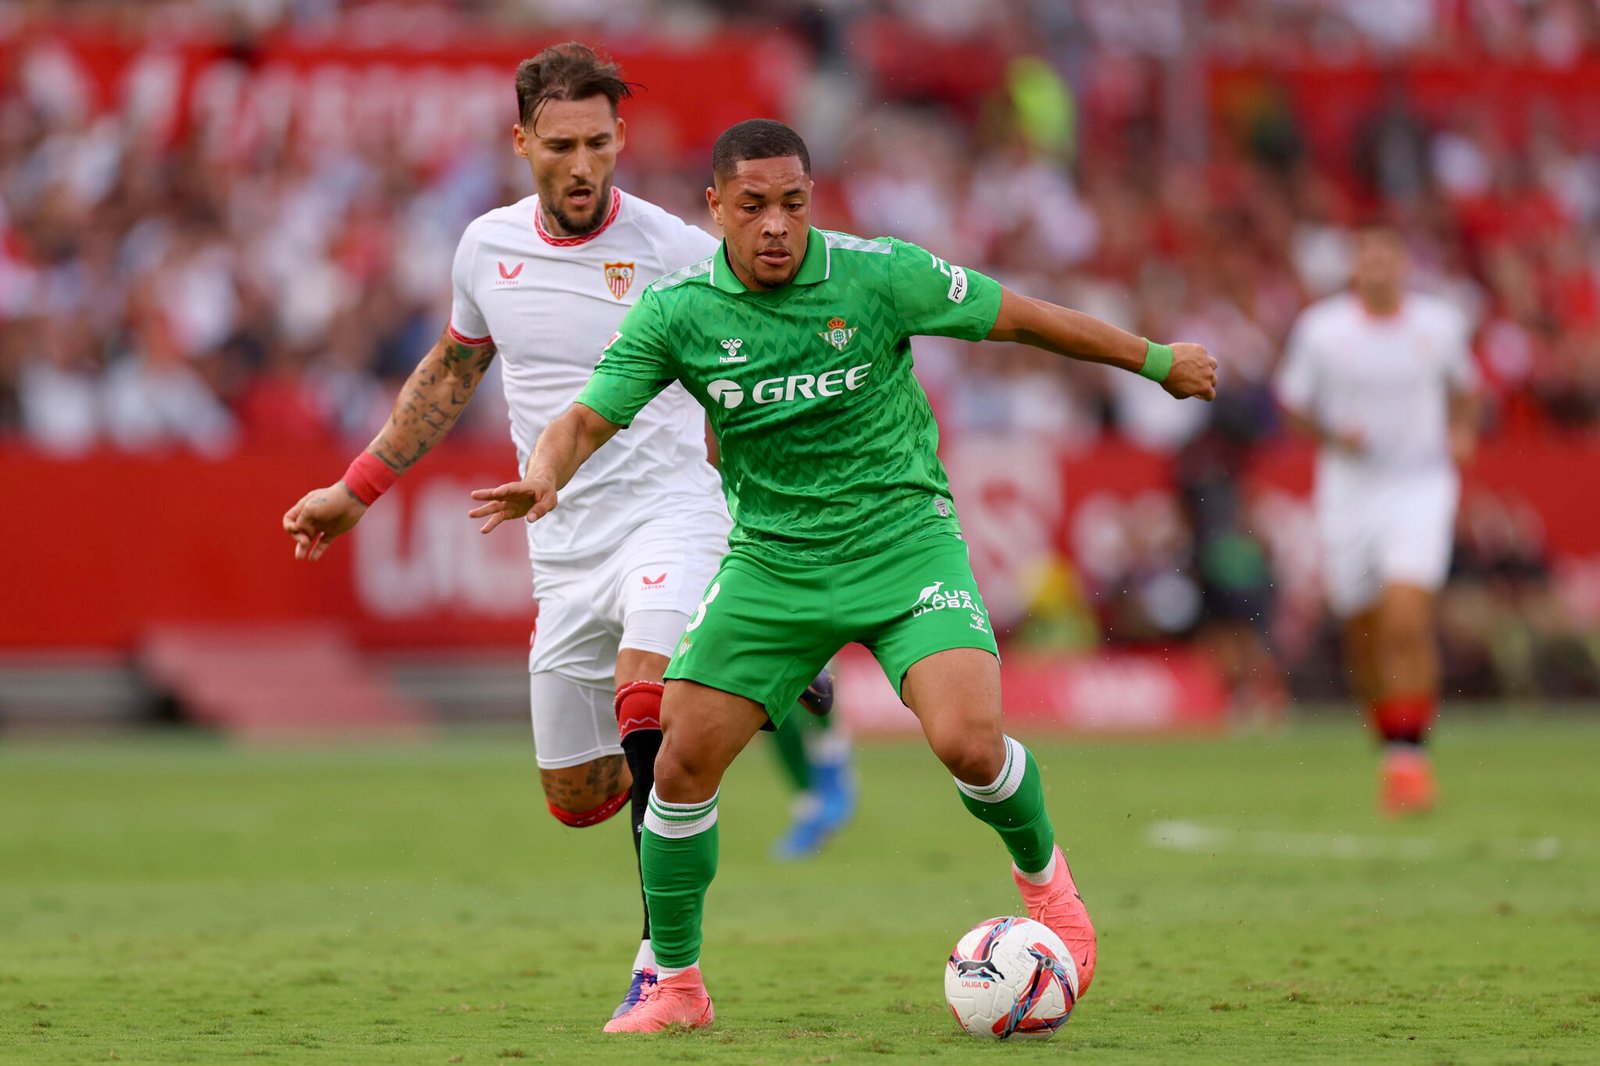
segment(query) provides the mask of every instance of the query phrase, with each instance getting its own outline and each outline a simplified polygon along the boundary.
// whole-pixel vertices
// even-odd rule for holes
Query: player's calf
[[[602,823],[614,816],[627,804],[631,794],[631,779],[620,756],[605,756],[576,766],[539,770],[550,814],[563,824],[575,828],[584,828]]]

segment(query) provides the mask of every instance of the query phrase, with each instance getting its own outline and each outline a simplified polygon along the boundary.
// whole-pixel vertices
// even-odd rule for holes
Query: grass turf
[[[863,804],[857,823],[813,863],[777,867],[765,858],[787,802],[766,753],[753,750],[735,766],[722,793],[722,867],[708,904],[705,966],[720,1017],[714,1031],[649,1039],[604,1037],[597,1031],[620,995],[637,936],[638,902],[623,819],[586,832],[563,829],[544,814],[528,741],[520,733],[460,736],[415,746],[249,751],[194,738],[0,747],[0,1062],[312,1063],[1032,1061],[1072,1054],[1093,1062],[1261,1062],[1556,1063],[1600,1060],[1600,835],[1594,816],[1600,721],[1500,720],[1448,724],[1435,743],[1445,804],[1431,819],[1389,824],[1374,814],[1375,757],[1353,723],[1229,739],[1036,743],[1056,823],[1101,931],[1101,963],[1094,987],[1057,1040],[1041,1045],[984,1045],[957,1033],[942,1001],[942,960],[957,936],[978,919],[1019,909],[998,841],[963,811],[948,779],[920,744],[871,744],[860,750]]]

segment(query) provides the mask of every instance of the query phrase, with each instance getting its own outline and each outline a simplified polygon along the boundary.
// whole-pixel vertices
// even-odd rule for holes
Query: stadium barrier
[[[363,698],[305,706],[299,720],[358,728],[387,680],[375,664],[443,662],[494,650],[495,662],[528,638],[535,616],[524,534],[517,526],[483,537],[468,514],[470,489],[501,483],[516,474],[508,448],[448,445],[429,457],[371,510],[359,528],[316,565],[296,562],[280,516],[306,489],[338,475],[348,455],[337,447],[249,449],[225,459],[112,453],[61,460],[9,449],[0,463],[0,536],[21,550],[4,583],[0,657],[15,664],[77,651],[147,663],[163,632],[209,630],[239,638],[303,629],[331,633],[364,667]],[[1115,443],[1079,453],[1043,451],[1034,439],[975,439],[948,442],[945,452],[977,574],[999,633],[1034,619],[1041,573],[1064,562],[1085,588],[1114,579],[1129,545],[1177,514],[1169,459]],[[1214,663],[1195,647],[1129,653],[1096,645],[1031,640],[1024,625],[1005,647],[1002,669],[1010,720],[1020,729],[1130,733],[1219,727],[1227,721],[1227,697]],[[1600,443],[1541,440],[1488,447],[1468,474],[1468,493],[1495,493],[1527,504],[1540,516],[1558,593],[1592,626],[1600,616],[1600,528],[1592,495],[1582,490],[1600,459]],[[1289,447],[1264,453],[1245,477],[1281,594],[1316,596],[1316,539],[1309,506],[1310,452]],[[917,727],[866,653],[856,649],[841,661],[842,705],[862,732],[901,733]],[[225,729],[276,729],[274,703],[197,699]],[[229,666],[187,663],[179,696],[231,691],[212,683]],[[33,502],[66,499],[70,512],[41,519]],[[388,723],[403,728],[418,715],[406,710]],[[260,661],[282,666],[269,647]]]
[[[5,578],[0,650],[79,648],[132,651],[153,625],[336,622],[361,649],[383,650],[503,647],[528,639],[533,613],[526,546],[519,527],[482,537],[468,515],[470,489],[502,483],[517,474],[509,447],[449,444],[427,458],[373,509],[354,533],[315,565],[295,562],[281,515],[308,488],[335,478],[349,456],[335,445],[247,449],[219,461],[188,455],[99,454],[64,460],[8,447],[0,464],[0,533],[20,554]],[[948,442],[944,450],[978,577],[997,625],[1003,632],[1028,608],[1040,561],[1069,559],[1091,585],[1124,547],[1130,531],[1173,502],[1169,460],[1116,442],[1079,452],[1043,451],[1035,440],[974,438]],[[1490,492],[1527,503],[1539,517],[1557,579],[1591,619],[1600,617],[1600,521],[1589,485],[1600,458],[1600,442],[1541,439],[1485,447],[1467,477],[1468,494]],[[1316,546],[1307,497],[1312,472],[1309,449],[1287,446],[1266,451],[1244,476],[1281,585],[1315,581]],[[65,516],[44,501],[65,501]]]

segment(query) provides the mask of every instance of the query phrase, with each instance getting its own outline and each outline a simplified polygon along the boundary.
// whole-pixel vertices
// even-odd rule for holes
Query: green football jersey
[[[708,259],[653,282],[624,319],[577,401],[623,426],[658,393],[676,379],[704,406],[720,447],[722,478],[734,524],[730,547],[802,563],[858,558],[914,538],[960,530],[945,471],[937,455],[938,429],[925,394],[913,373],[909,337],[934,334],[978,341],[990,332],[998,314],[1002,288],[990,278],[946,262],[917,246],[887,237],[874,240],[812,228],[801,267],[789,285],[769,291],[747,289],[730,268],[721,247]]]

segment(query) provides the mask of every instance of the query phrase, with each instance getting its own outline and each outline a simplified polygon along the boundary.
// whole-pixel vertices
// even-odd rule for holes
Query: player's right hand
[[[495,488],[474,490],[471,494],[472,499],[486,502],[468,512],[470,517],[487,519],[479,532],[488,533],[505,521],[525,516],[530,524],[553,510],[557,503],[557,491],[554,482],[549,479],[535,475],[521,481],[501,485]]]
[[[1196,343],[1179,342],[1172,344],[1173,362],[1162,385],[1167,392],[1178,399],[1196,397],[1207,401],[1214,400],[1216,395],[1216,376],[1217,360],[1208,354],[1204,346]]]
[[[340,482],[330,486],[310,491],[287,511],[283,518],[283,528],[295,540],[295,559],[315,561],[321,558],[333,540],[353,528],[366,512],[367,506],[354,497]]]

